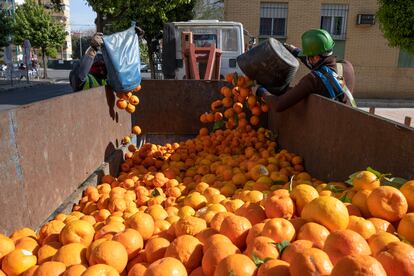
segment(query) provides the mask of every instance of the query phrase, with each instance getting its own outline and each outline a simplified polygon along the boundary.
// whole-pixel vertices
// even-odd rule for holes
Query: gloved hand
[[[98,32],[99,33],[95,33],[91,40],[90,46],[96,51],[98,51],[101,47],[103,44],[103,34]]]
[[[283,43],[283,45],[288,51],[292,52],[298,47],[296,47],[293,45],[285,43]]]

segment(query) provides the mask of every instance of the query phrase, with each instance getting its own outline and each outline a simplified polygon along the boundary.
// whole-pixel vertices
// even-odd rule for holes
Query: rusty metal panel
[[[0,153],[2,157],[0,161],[1,177],[0,182],[1,198],[0,219],[0,232],[9,232],[18,227],[27,226],[35,228],[98,167],[103,163],[118,146],[121,137],[130,133],[131,123],[130,115],[125,112],[114,111],[115,96],[110,90],[106,91],[103,87],[54,98],[0,113],[0,124],[1,134]]]
[[[414,129],[344,105],[336,103],[316,95],[311,95],[310,97],[282,113],[271,112],[269,118],[270,128],[278,133],[280,146],[296,153],[304,157],[306,169],[313,175],[323,180],[345,180],[352,173],[370,166],[384,173],[390,173],[394,175],[414,180]]]
[[[203,113],[210,110],[210,103],[216,99],[220,98],[219,89],[224,84],[219,81],[174,80],[144,80],[142,83],[142,90],[137,94],[140,99],[140,103],[137,107],[136,111],[133,116],[133,123],[141,126],[143,133],[180,134],[191,134],[198,133],[199,128],[203,127],[199,120],[199,116]]]

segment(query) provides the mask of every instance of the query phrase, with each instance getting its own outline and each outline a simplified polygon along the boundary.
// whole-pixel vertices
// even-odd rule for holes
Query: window
[[[324,29],[329,32],[332,36],[334,40],[345,40],[346,36],[347,15],[348,11],[348,5],[332,4],[322,4],[321,13],[321,23],[320,25],[321,29]]]
[[[405,68],[414,68],[414,54],[413,54],[401,49],[399,54],[398,67]]]
[[[236,28],[224,28],[226,29],[222,29],[222,50],[225,51],[238,51],[238,33]]]
[[[260,31],[259,29],[260,36],[267,36],[286,37],[287,29],[287,25],[288,3],[261,3],[260,12]]]

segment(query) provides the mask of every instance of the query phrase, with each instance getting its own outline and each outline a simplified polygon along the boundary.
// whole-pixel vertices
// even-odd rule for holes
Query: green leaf
[[[211,131],[215,132],[217,130],[222,128],[225,124],[224,120],[222,119],[223,120],[216,121],[213,126],[213,130]]]
[[[238,80],[238,74],[236,71],[233,75],[233,85],[236,86],[237,86]]]
[[[348,196],[346,192],[341,198],[338,199],[340,200],[344,203],[351,203],[351,200]]]
[[[369,166],[366,170],[376,175],[378,177],[376,178],[380,178],[384,175],[382,173],[376,170]]]
[[[233,271],[230,271],[229,274],[229,276],[233,276]]]
[[[255,264],[257,267],[258,268],[263,264],[269,261],[270,260],[272,260],[272,258],[268,257],[264,259],[262,259],[256,256],[256,255],[253,251],[252,255],[252,259]]]
[[[348,179],[348,180],[345,181],[345,183],[351,186],[353,186],[353,181],[356,176],[359,172],[354,172],[356,173],[351,174]]]
[[[275,185],[283,185],[287,182],[280,180],[275,180],[277,181],[273,181],[272,184]]]
[[[154,189],[151,194],[153,197],[156,197],[161,195],[159,191],[157,190],[159,189]]]
[[[331,184],[328,186],[328,187],[330,191],[334,192],[335,193],[339,193],[344,191],[344,189],[338,188],[335,186]]]
[[[233,117],[235,122],[235,126],[238,126],[239,118],[238,119],[238,114],[236,113],[234,113]]]
[[[390,186],[394,187],[398,189],[400,189],[402,185],[406,183],[407,181],[406,179],[398,177],[387,177],[383,176],[381,180],[382,180],[382,184],[386,186]]]
[[[283,252],[285,248],[289,246],[290,244],[291,243],[287,240],[283,240],[282,242],[278,243],[275,244],[275,245],[278,250],[280,255],[282,255]]]
[[[412,245],[410,241],[408,241],[405,237],[400,234],[396,232],[393,234],[396,235],[401,241],[402,242],[406,243],[410,245]]]
[[[268,130],[265,132],[265,136],[268,140],[272,141],[276,141],[278,137],[278,134],[276,134],[270,130]]]

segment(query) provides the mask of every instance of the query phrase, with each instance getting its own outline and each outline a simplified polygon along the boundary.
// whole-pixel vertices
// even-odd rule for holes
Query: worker
[[[96,33],[91,40],[90,47],[86,50],[85,54],[81,59],[81,61],[76,64],[70,73],[69,77],[71,86],[74,91],[84,90],[104,85],[106,85],[106,68],[102,54],[99,52],[101,47],[103,43],[103,33]]]
[[[274,95],[268,92],[264,86],[257,86],[253,87],[253,92],[259,97],[263,98],[270,108],[278,112],[283,111],[292,106],[313,93],[344,103],[347,103],[356,106],[355,102],[352,96],[354,86],[355,76],[353,67],[351,63],[347,61],[342,61],[338,62],[333,50],[335,44],[331,36],[327,31],[320,29],[312,29],[305,32],[302,36],[302,49],[296,47],[288,44],[284,44],[287,49],[296,57],[300,59],[311,71],[300,80],[296,86],[288,88],[286,92],[279,96]]]

